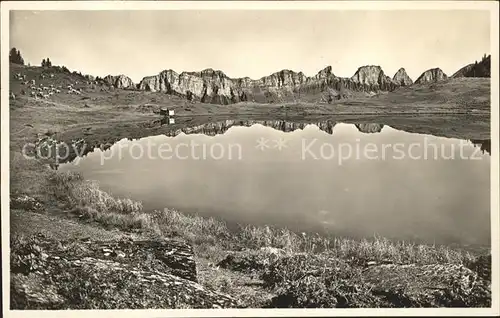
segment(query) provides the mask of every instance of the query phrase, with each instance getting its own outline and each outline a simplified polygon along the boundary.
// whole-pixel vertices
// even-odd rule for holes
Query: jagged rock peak
[[[372,65],[368,65],[358,68],[357,72],[350,78],[353,82],[364,85],[368,87],[372,90],[386,90],[390,91],[397,87],[390,77],[386,76],[380,66]]]
[[[351,80],[356,81],[354,82],[371,85],[378,83],[379,76],[382,75],[380,74],[385,75],[383,71],[380,66],[372,65],[368,65],[360,67],[359,67],[357,71],[355,73],[351,78]]]
[[[420,84],[436,82],[445,80],[448,78],[446,74],[439,68],[433,68],[428,70],[421,74],[421,75],[415,82],[416,84]]]
[[[286,69],[276,72],[268,76],[263,77],[255,82],[260,86],[268,86],[280,88],[285,87],[291,88],[302,83],[306,82],[307,78],[302,72],[297,72],[287,69]]]
[[[318,72],[315,76],[315,79],[323,79],[332,77],[336,77],[332,71],[332,66],[328,66]]]
[[[214,77],[225,78],[229,78],[223,71],[219,70],[215,70],[211,68],[208,68],[201,71],[195,72],[197,71],[188,72],[184,72],[184,74],[187,74],[204,78],[207,77]]]
[[[114,76],[111,75],[107,75],[103,80],[109,85],[113,86],[113,87],[122,89],[129,88],[133,88],[136,86],[135,85],[131,79],[127,76],[122,74]]]
[[[393,78],[393,80],[397,85],[404,86],[409,86],[413,84],[413,82],[411,78],[407,75],[405,68],[400,68],[395,74]]]
[[[166,69],[168,70],[164,70],[159,73],[160,74],[178,74],[177,72],[171,69]]]

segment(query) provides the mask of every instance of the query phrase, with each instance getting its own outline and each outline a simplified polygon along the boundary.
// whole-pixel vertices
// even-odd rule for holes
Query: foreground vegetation
[[[180,239],[188,242],[194,246],[199,266],[204,263],[216,267],[216,274],[198,269],[199,281],[215,290],[232,295],[238,300],[240,306],[259,307],[348,307],[489,306],[490,302],[489,277],[478,278],[468,291],[463,285],[461,276],[457,276],[463,269],[475,273],[477,268],[489,267],[490,258],[443,246],[433,246],[391,241],[378,237],[358,241],[346,238],[326,237],[312,233],[296,233],[287,229],[264,226],[241,225],[236,228],[229,227],[224,221],[195,215],[189,215],[173,210],[143,212],[141,203],[128,199],[115,198],[100,189],[97,183],[84,180],[81,175],[71,172],[51,172],[47,184],[47,191],[64,205],[69,217],[83,220],[96,226],[128,232],[143,233],[151,237]],[[399,291],[390,291],[390,295],[378,288],[380,284],[390,284],[392,275],[397,272],[399,284],[406,282],[415,288],[419,281],[411,278],[417,274],[413,270],[428,271],[428,276],[437,275],[437,281],[449,276],[449,290],[423,297],[421,293],[407,295]],[[32,249],[33,239],[22,235],[13,237],[11,261],[14,268],[37,266],[31,252],[22,252]],[[79,294],[93,293],[93,287],[75,272],[75,277],[66,277],[67,288],[73,292],[77,289]],[[249,298],[247,289],[242,289],[239,280],[246,276],[257,277],[258,283],[253,289],[256,293]],[[378,266],[398,266],[376,274],[366,271]],[[96,300],[95,304],[82,303],[84,307],[97,308],[100,303]],[[263,298],[263,293],[268,293],[273,297]],[[126,303],[118,303],[118,308],[124,307]]]

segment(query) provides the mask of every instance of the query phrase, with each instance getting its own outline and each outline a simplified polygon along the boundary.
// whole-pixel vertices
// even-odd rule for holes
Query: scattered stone
[[[282,248],[270,247],[262,247],[261,246],[260,251],[267,254],[270,254],[278,256],[282,256],[286,254],[285,250],[281,249]]]
[[[13,209],[22,209],[34,212],[39,212],[43,210],[43,204],[38,200],[34,198],[27,195],[21,194],[23,195],[11,196],[10,201],[10,208]]]
[[[226,257],[215,266],[236,271],[248,273],[256,273],[261,271],[265,269],[270,262],[270,257],[265,257],[264,253],[257,253],[250,251],[243,251],[239,252],[232,252],[226,256]]]

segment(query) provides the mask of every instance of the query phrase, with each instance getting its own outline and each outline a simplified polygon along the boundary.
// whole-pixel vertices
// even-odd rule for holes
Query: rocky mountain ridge
[[[170,131],[165,133],[166,136],[174,137],[182,133],[185,134],[202,134],[208,136],[213,136],[223,134],[232,127],[249,127],[257,124],[284,132],[292,132],[296,130],[303,130],[306,126],[311,125],[317,126],[319,130],[331,135],[333,132],[333,128],[336,126],[337,122],[331,120],[313,121],[313,122],[282,120],[235,120],[230,119],[222,121],[213,122],[192,126],[188,126],[175,130]],[[385,124],[372,123],[353,124],[360,133],[380,133]]]
[[[230,104],[244,101],[267,102],[276,102],[300,98],[301,94],[318,93],[330,89],[335,90],[336,99],[345,98],[349,95],[344,92],[362,92],[391,91],[400,86],[390,78],[386,76],[380,66],[368,65],[359,68],[351,78],[344,78],[336,76],[332,71],[331,65],[323,69],[314,76],[308,77],[304,73],[291,70],[283,70],[256,80],[247,77],[241,78],[230,78],[220,70],[206,69],[200,72],[186,72],[178,73],[172,70],[165,70],[156,75],[143,78],[136,87],[140,90],[159,92],[184,96],[189,100],[221,104]]]
[[[213,122],[192,126],[185,127],[165,133],[165,135],[173,137],[182,133],[187,134],[203,134],[209,136],[214,136],[219,134],[223,134],[232,127],[249,127],[253,125],[259,124],[263,126],[268,127],[285,132],[291,132],[299,129],[301,130],[310,125],[316,125],[321,130],[329,134],[333,134],[333,129],[336,124],[337,123],[330,120],[311,122],[298,122],[283,120],[222,120],[224,121]]]
[[[285,69],[263,77],[259,79],[252,79],[248,77],[238,78],[231,78],[221,71],[210,68],[195,72],[184,72],[178,73],[171,69],[163,70],[159,74],[145,77],[137,84],[133,83],[131,79],[124,75],[104,77],[104,82],[116,88],[130,89],[131,88],[143,91],[158,92],[185,97],[187,101],[218,104],[232,104],[240,102],[274,103],[296,101],[307,95],[321,94],[321,102],[331,103],[336,100],[349,98],[357,94],[364,96],[374,96],[381,92],[390,92],[400,87],[407,87],[416,84],[424,84],[447,80],[448,76],[439,68],[432,68],[422,73],[414,83],[404,68],[400,68],[392,78],[386,75],[380,66],[372,65],[366,65],[358,68],[354,75],[350,77],[340,77],[335,75],[331,66],[327,66],[313,76],[307,76],[302,72]],[[489,58],[476,65],[472,64],[461,69],[452,77],[471,76],[485,76],[489,75]]]

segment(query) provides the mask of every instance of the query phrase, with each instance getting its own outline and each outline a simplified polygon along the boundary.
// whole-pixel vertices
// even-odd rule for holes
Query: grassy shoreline
[[[231,241],[225,248],[238,245],[253,249],[268,247],[279,248],[291,253],[303,252],[312,253],[335,250],[345,257],[373,258],[378,261],[388,257],[400,263],[430,263],[441,262],[460,263],[473,257],[468,251],[457,252],[442,245],[434,246],[423,244],[413,244],[402,241],[393,242],[385,238],[375,238],[371,240],[362,240],[331,238],[314,233],[314,235],[303,233],[299,234],[288,229],[270,226],[239,225],[235,228],[230,229],[225,221],[216,218],[193,215],[188,215],[172,209],[164,209],[164,211],[144,211],[142,203],[128,198],[116,198],[101,190],[96,182],[85,180],[81,174],[73,172],[50,171],[48,171],[46,188],[49,196],[56,199],[67,213],[83,220],[97,223],[104,227],[115,228],[125,231],[140,229],[161,237],[170,237],[177,236],[194,244],[200,243],[200,237],[211,243],[224,244]],[[351,255],[356,250],[360,250],[360,255]]]
[[[65,218],[76,219],[80,222],[96,227],[147,236],[154,239],[166,238],[186,241],[194,247],[200,283],[217,291],[232,294],[244,307],[280,306],[279,297],[271,301],[269,295],[299,294],[284,302],[289,305],[303,307],[309,304],[296,300],[302,297],[315,298],[311,306],[338,306],[331,300],[349,296],[341,306],[354,307],[384,307],[379,298],[371,292],[371,288],[363,276],[363,270],[370,264],[391,264],[401,266],[458,266],[473,267],[482,256],[444,246],[429,246],[400,241],[396,242],[383,238],[356,240],[344,238],[328,238],[315,234],[295,233],[287,229],[268,226],[241,226],[237,229],[229,229],[225,222],[217,219],[184,214],[175,210],[144,212],[141,203],[129,199],[116,198],[101,190],[96,183],[84,179],[81,175],[71,172],[48,171],[46,187],[48,197],[54,197],[60,204]],[[28,239],[21,234],[12,236],[13,252],[24,249]],[[258,273],[258,287],[252,288],[242,285],[243,280]],[[212,268],[225,262],[229,264],[229,270],[213,272]],[[338,286],[325,286],[335,276]],[[309,276],[312,269],[312,281],[303,282],[304,275]],[[482,296],[480,306],[485,304]],[[407,279],[405,273],[400,279]],[[332,263],[335,269],[332,273]]]

